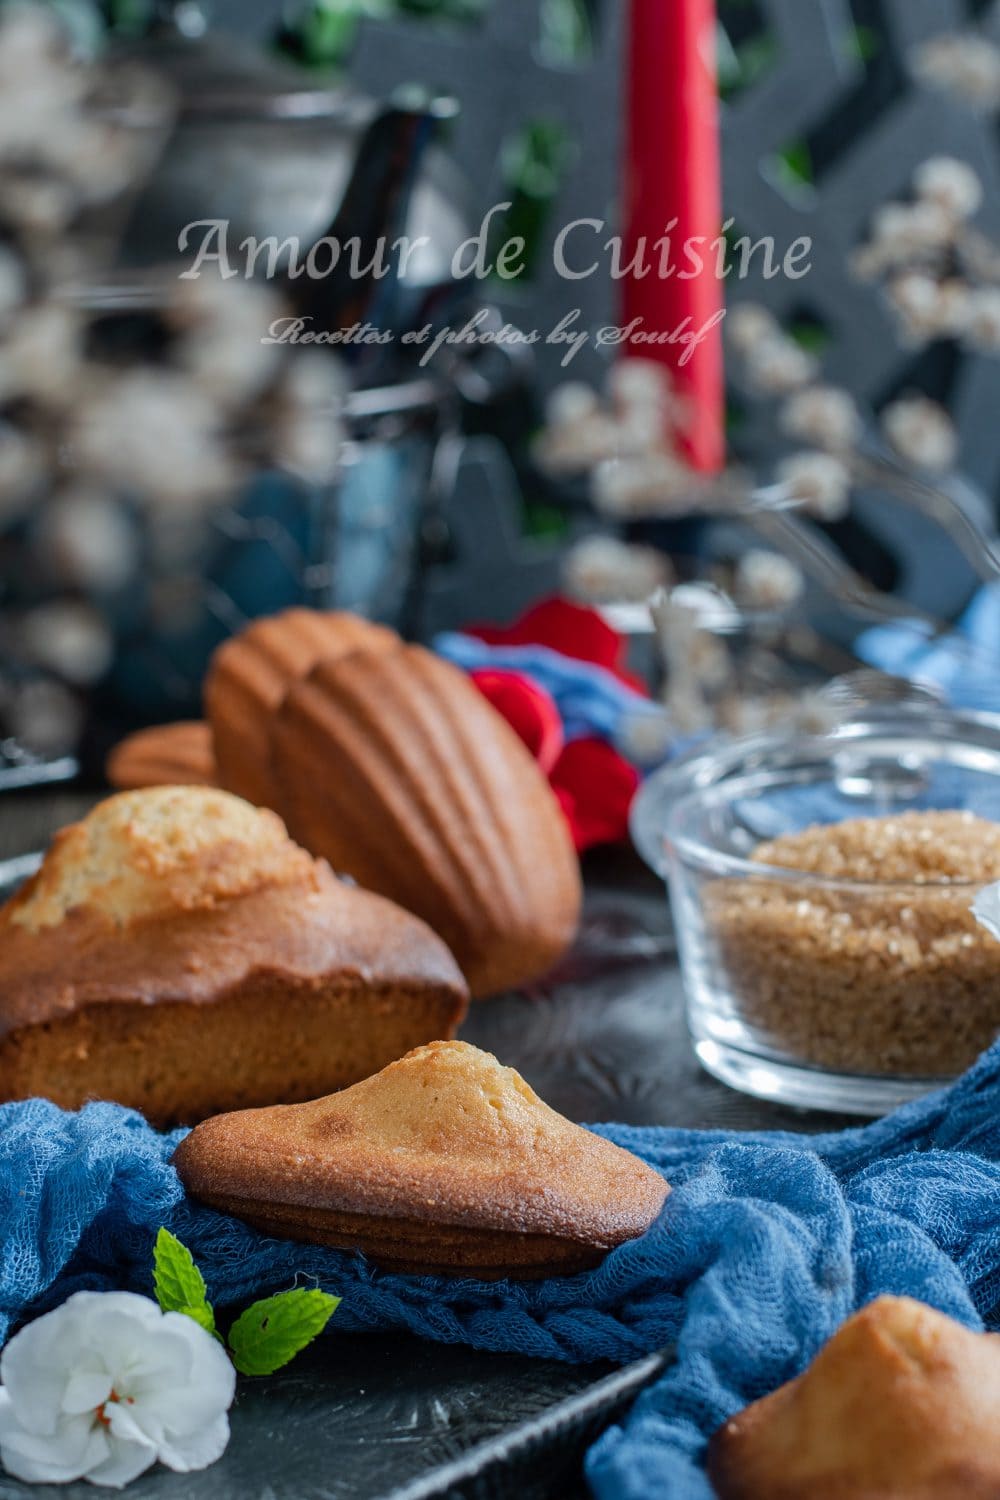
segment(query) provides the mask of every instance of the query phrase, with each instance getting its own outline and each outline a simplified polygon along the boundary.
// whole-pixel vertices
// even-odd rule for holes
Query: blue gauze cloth
[[[547,647],[534,645],[496,646],[461,633],[444,633],[434,638],[433,647],[438,654],[468,672],[490,668],[525,674],[547,691],[557,703],[567,740],[592,736],[605,739],[619,748],[627,748],[628,726],[639,718],[663,719],[663,707],[627,686],[605,667],[563,655]]]
[[[953,707],[1000,713],[1000,584],[981,588],[951,634],[929,639],[929,627],[916,621],[875,627],[863,633],[854,646],[859,658],[880,669],[904,677],[934,684],[942,690]]]
[[[600,1500],[710,1500],[702,1465],[707,1438],[730,1414],[795,1375],[851,1312],[882,1292],[911,1294],[976,1328],[1000,1317],[1000,1043],[961,1082],[869,1127],[823,1137],[770,1134],[739,1136],[671,1129],[601,1126],[597,1132],[637,1153],[675,1186],[660,1219],[647,1235],[613,1252],[592,1273],[538,1283],[490,1283],[381,1274],[354,1255],[272,1239],[187,1199],[168,1160],[181,1133],[161,1137],[133,1111],[98,1103],[71,1115],[40,1099],[0,1107],[0,1192],[3,1232],[0,1266],[0,1331],[82,1288],[151,1290],[152,1240],[165,1223],[193,1250],[217,1306],[233,1306],[308,1278],[344,1296],[330,1332],[403,1329],[437,1341],[570,1361],[628,1361],[676,1342],[678,1362],[590,1452],[589,1481]]]

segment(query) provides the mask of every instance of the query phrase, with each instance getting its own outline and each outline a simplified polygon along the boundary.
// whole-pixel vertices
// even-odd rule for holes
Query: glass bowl
[[[773,733],[724,742],[715,740],[648,779],[632,807],[632,836],[648,864],[667,879],[684,980],[689,1028],[697,1055],[707,1071],[743,1092],[793,1105],[867,1115],[881,1114],[961,1073],[1000,1033],[1000,943],[975,921],[970,908],[978,891],[1000,877],[1000,833],[993,852],[992,831],[950,819],[916,825],[928,848],[928,867],[905,881],[873,877],[884,862],[879,845],[894,829],[878,827],[863,879],[854,878],[849,856],[835,877],[750,857],[760,844],[786,834],[861,818],[889,818],[903,813],[958,812],[1000,824],[1000,717],[922,704],[873,707],[823,734],[795,737]],[[960,867],[966,839],[981,840],[979,878],[944,877],[934,868],[935,848],[957,835]],[[995,873],[984,879],[985,862],[995,861]],[[852,832],[818,837],[852,840]]]

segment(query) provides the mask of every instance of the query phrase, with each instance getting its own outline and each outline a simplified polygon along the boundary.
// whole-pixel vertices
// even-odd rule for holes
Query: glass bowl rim
[[[919,732],[948,746],[964,738],[968,744],[977,736],[981,746],[987,744],[1000,756],[1000,713],[942,707],[933,710],[922,704],[871,708],[825,732],[788,735],[772,730],[741,737],[714,737],[664,766],[647,779],[632,802],[629,826],[634,844],[647,865],[664,879],[668,877],[671,850],[681,859],[720,876],[735,876],[812,887],[826,891],[877,892],[912,892],[915,898],[947,891],[974,893],[999,882],[987,879],[917,881],[853,879],[780,865],[771,865],[726,852],[693,835],[671,832],[671,824],[697,797],[721,782],[751,757],[762,763],[769,754],[781,754],[785,759],[837,745],[861,744],[868,733]],[[676,794],[668,800],[670,787],[676,786]]]

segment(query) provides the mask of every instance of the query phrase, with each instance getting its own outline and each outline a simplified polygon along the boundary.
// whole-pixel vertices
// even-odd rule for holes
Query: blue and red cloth
[[[624,752],[636,720],[663,717],[663,710],[651,701],[645,685],[625,667],[627,642],[594,610],[557,597],[540,602],[508,627],[478,625],[437,637],[433,644],[439,654],[467,671],[479,689],[508,721],[538,760],[563,808],[579,851],[626,838],[629,807],[640,782],[640,771]]]

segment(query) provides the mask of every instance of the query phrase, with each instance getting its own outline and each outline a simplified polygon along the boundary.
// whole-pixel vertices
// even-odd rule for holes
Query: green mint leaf
[[[253,1376],[269,1375],[287,1364],[325,1328],[341,1299],[316,1289],[298,1288],[258,1301],[243,1312],[230,1330],[229,1345],[236,1369],[243,1374]]]
[[[216,1333],[213,1310],[207,1299],[205,1281],[190,1252],[166,1227],[160,1227],[154,1249],[154,1289],[158,1303],[164,1312],[175,1311],[190,1317],[209,1332]]]

